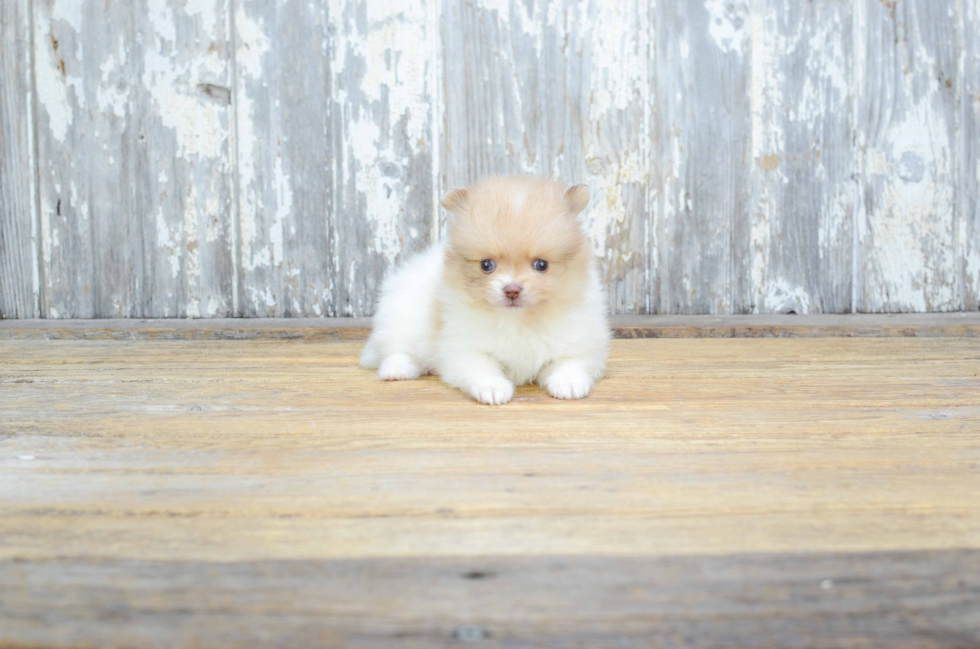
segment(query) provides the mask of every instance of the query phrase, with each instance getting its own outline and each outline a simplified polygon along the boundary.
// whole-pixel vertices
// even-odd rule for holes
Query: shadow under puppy
[[[519,177],[490,177],[472,187],[450,191],[441,202],[454,216],[449,223],[448,238],[402,264],[383,283],[372,332],[359,360],[363,368],[377,368],[381,380],[410,380],[431,372],[485,404],[504,404],[512,399],[515,385],[537,383],[558,399],[584,399],[605,370],[610,338],[605,293],[577,216],[589,203],[589,191],[583,184],[568,188],[551,179]]]

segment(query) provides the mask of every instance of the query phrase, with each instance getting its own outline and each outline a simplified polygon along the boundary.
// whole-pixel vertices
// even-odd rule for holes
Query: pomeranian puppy
[[[605,291],[591,257],[588,241],[576,217],[589,203],[589,189],[581,184],[568,188],[554,180],[528,177],[491,177],[472,187],[449,191],[441,204],[454,215],[449,224],[448,240],[407,261],[383,282],[372,333],[359,359],[362,367],[376,369],[381,380],[411,380],[428,373],[437,373],[442,380],[486,404],[504,404],[512,399],[516,385],[538,383],[557,399],[584,399],[605,370],[610,338]]]

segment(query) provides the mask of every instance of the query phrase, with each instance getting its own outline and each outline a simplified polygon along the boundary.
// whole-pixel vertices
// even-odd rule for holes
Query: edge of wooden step
[[[954,313],[907,314],[787,315],[697,316],[619,316],[612,318],[614,337],[624,339],[661,338],[768,338],[791,337],[980,337],[980,312],[958,312]],[[0,340],[256,340],[362,340],[370,333],[370,318],[306,318],[250,319],[225,318],[221,319],[109,319],[87,320],[0,320]]]

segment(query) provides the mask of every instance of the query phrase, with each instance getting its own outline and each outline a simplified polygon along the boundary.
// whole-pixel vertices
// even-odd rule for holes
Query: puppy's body
[[[584,398],[604,372],[609,338],[605,295],[576,216],[588,202],[587,189],[578,186],[567,190],[555,181],[522,177],[490,178],[474,188],[450,192],[442,203],[457,215],[450,226],[448,239],[402,265],[383,285],[372,334],[362,354],[361,365],[377,369],[381,380],[405,380],[432,372],[484,403],[503,404],[512,398],[515,385],[537,382],[557,398]]]

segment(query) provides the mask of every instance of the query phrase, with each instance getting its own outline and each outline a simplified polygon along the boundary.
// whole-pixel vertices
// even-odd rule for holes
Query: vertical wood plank
[[[959,93],[957,35],[963,26],[949,4],[922,0],[867,1],[859,3],[856,41],[863,48],[858,59],[857,97],[861,97],[857,122],[861,161],[861,189],[857,228],[855,309],[869,312],[946,311],[962,307],[956,239],[958,206],[956,196],[958,152],[957,111]]]
[[[698,1],[657,3],[657,93],[658,182],[659,203],[655,225],[657,256],[656,293],[659,313],[745,313],[754,308],[750,279],[750,188],[752,166],[749,59],[751,46],[748,3],[717,0]]]
[[[135,93],[133,104],[137,153],[134,180],[141,230],[133,236],[142,236],[142,285],[138,310],[146,317],[220,317],[233,315],[233,257],[231,232],[234,204],[232,191],[231,102],[230,0],[145,0],[139,3],[135,17],[136,45],[132,70]]]
[[[33,134],[33,97],[30,38],[30,9],[28,0],[4,0],[0,5],[0,319],[39,317],[39,282],[36,237],[36,167]]]
[[[134,189],[136,154],[133,88],[136,45],[133,33],[133,7],[130,3],[68,2],[61,0],[34,0],[34,36],[38,113],[37,118],[40,213],[44,286],[42,312],[52,318],[128,317],[140,315],[139,296],[142,276],[141,219]]]
[[[38,0],[35,4],[35,42],[39,112],[38,127],[45,308],[48,317],[110,317],[230,315],[233,270],[228,230],[232,211],[228,106],[230,94],[225,0],[148,0],[138,3],[66,2],[62,0]]]
[[[236,2],[238,147],[241,223],[242,312],[247,317],[319,316],[333,314],[331,228],[332,157],[330,121],[331,99],[331,63],[328,46],[330,27],[327,2],[242,0]],[[343,252],[346,260],[356,255],[355,249]]]
[[[961,82],[962,90],[960,99],[962,108],[961,131],[958,138],[960,145],[960,193],[961,217],[959,223],[959,239],[958,261],[961,265],[963,277],[963,308],[967,310],[980,310],[980,0],[962,0],[963,42]]]
[[[853,117],[853,4],[849,2],[786,2],[782,0],[754,0],[751,9],[752,186],[751,275],[755,311],[767,313],[844,313],[851,309],[853,264],[852,227],[856,192]]]
[[[444,22],[445,49],[446,185],[467,185],[488,174],[527,173],[556,176],[569,183],[588,183],[593,197],[585,217],[595,253],[604,269],[612,309],[623,314],[648,311],[650,166],[653,17],[649,2],[630,0],[598,3],[555,0],[540,2],[448,1]]]
[[[331,160],[333,165],[331,258],[333,262],[331,315],[356,316],[371,314],[383,273],[406,254],[425,248],[431,242],[436,206],[432,184],[435,141],[438,135],[432,101],[436,94],[433,84],[439,36],[433,16],[439,3],[423,0],[389,3],[364,0],[330,0],[329,54],[332,97],[330,112]]]
[[[239,107],[243,292],[245,316],[358,316],[371,314],[378,286],[385,271],[405,254],[424,248],[430,242],[435,209],[432,189],[434,128],[432,73],[435,66],[431,2],[377,3],[355,0],[306,3],[286,0],[276,3],[242,0],[236,13]]]
[[[564,43],[556,38],[551,52],[565,59],[566,87],[571,90],[572,102],[566,116],[564,138],[556,143],[554,171],[573,182],[586,182],[593,196],[585,219],[595,253],[603,269],[609,294],[610,308],[614,313],[649,313],[652,305],[649,292],[651,266],[650,210],[653,198],[650,180],[654,112],[654,56],[657,41],[652,3],[642,0],[620,0],[589,3],[580,20],[565,19]],[[561,91],[551,83],[547,66],[543,80],[549,86],[544,94],[549,104],[548,114],[556,114],[564,104]],[[576,68],[579,55],[583,59],[581,74]],[[577,78],[583,79],[581,89],[576,89]],[[575,128],[581,120],[581,135]],[[576,153],[576,143],[581,142],[581,150]]]

